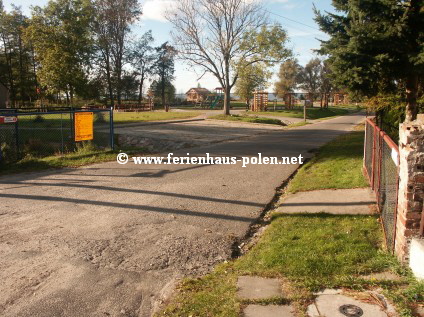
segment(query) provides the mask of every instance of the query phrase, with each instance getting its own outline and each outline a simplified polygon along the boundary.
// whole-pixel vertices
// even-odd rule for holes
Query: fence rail
[[[389,250],[393,252],[396,230],[396,220],[398,197],[399,169],[399,149],[395,142],[383,131],[378,127],[372,119],[368,118],[366,122],[364,152],[364,169],[373,191],[376,195],[377,204],[381,217],[385,235],[386,245]]]
[[[14,109],[1,109],[0,114],[0,162],[12,162],[17,161],[27,156],[41,157],[72,152],[80,147],[89,146],[94,149],[102,150],[114,148],[113,118],[113,112],[108,109],[78,110],[69,108],[46,112],[26,111]],[[89,141],[76,141],[75,134],[75,118],[77,113],[93,113],[93,138]]]

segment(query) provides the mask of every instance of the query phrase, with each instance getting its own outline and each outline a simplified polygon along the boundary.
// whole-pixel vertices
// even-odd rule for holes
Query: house
[[[208,89],[204,88],[191,88],[188,92],[187,90],[186,97],[187,101],[192,102],[201,102],[205,100],[210,93],[210,92]]]
[[[7,87],[1,82],[0,83],[0,108],[5,108],[8,106],[9,102],[9,91]]]

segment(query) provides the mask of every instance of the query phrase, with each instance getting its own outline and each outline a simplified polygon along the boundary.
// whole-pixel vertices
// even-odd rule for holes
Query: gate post
[[[424,114],[420,114],[416,121],[401,124],[399,131],[399,160],[400,158],[399,176],[398,209],[396,223],[395,254],[403,262],[407,262],[412,256],[410,252],[411,241],[414,240],[414,245],[417,243],[424,243],[419,231],[423,211],[424,189]],[[424,263],[421,264],[424,268]]]

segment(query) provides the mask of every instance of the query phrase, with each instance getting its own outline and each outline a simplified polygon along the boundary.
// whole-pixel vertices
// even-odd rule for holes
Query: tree
[[[152,91],[154,91],[156,96],[160,96],[162,106],[165,106],[167,100],[171,100],[167,96],[167,88],[174,78],[174,74],[175,70],[174,65],[174,60],[176,53],[174,47],[165,42],[160,46],[156,48],[156,60],[153,66],[153,74],[159,78],[156,83],[157,89]],[[175,88],[174,91],[175,94]]]
[[[28,25],[28,18],[24,16],[20,8],[12,5],[12,11],[8,13],[4,10],[2,1],[0,0],[0,80],[8,85],[12,103],[19,100],[23,101],[30,100],[35,96],[36,77],[34,69],[33,50],[31,45],[24,42],[23,37],[24,30]]]
[[[287,40],[287,35],[280,25],[270,26],[267,16],[259,2],[243,0],[181,0],[176,3],[176,8],[167,14],[167,18],[174,26],[173,38],[175,47],[189,65],[202,69],[204,73],[211,73],[217,78],[224,91],[224,114],[230,114],[230,93],[239,76],[240,65],[245,67],[251,64],[262,62],[270,64],[280,61],[288,56],[289,52],[284,46]]]
[[[135,75],[139,77],[139,84],[138,82],[139,89],[138,98],[138,102],[141,103],[143,95],[143,87],[146,77],[152,73],[155,57],[153,53],[154,49],[151,45],[154,40],[153,36],[151,31],[147,31],[142,37],[135,41],[130,53],[130,62],[131,66],[135,69]]]
[[[175,94],[176,90],[173,84],[167,79],[165,79],[163,83],[161,80],[154,80],[151,85],[149,91],[150,89],[151,95],[152,94],[164,105],[167,103],[172,102],[175,98]]]
[[[253,97],[254,91],[258,89],[263,89],[266,87],[268,79],[270,78],[271,74],[263,63],[257,63],[249,65],[238,70],[239,74],[239,78],[236,83],[235,88],[235,93],[242,99],[246,101],[247,109],[250,105],[250,101]]]
[[[309,61],[305,66],[301,68],[298,75],[298,79],[299,87],[303,89],[308,92],[309,98],[313,102],[315,99],[321,85],[321,81],[320,83],[321,78],[320,76],[322,67],[320,59],[314,58]]]
[[[319,90],[321,94],[321,104],[320,102],[321,107],[328,108],[329,98],[330,93],[331,93],[334,88],[331,69],[328,61],[324,60],[322,63],[322,68],[321,66],[319,77],[320,75],[320,85]]]
[[[381,93],[394,92],[398,86],[403,88],[406,104],[406,121],[415,120],[418,110],[417,101],[419,86],[423,84],[424,64],[424,12],[422,0],[410,0],[394,1],[380,0],[376,1],[334,0],[333,5],[339,14],[322,13],[315,9],[317,23],[320,25],[321,30],[330,35],[330,39],[322,42],[320,52],[328,56],[334,76],[338,84],[369,97],[375,96]]]
[[[96,46],[100,54],[101,68],[105,71],[107,82],[111,107],[114,107],[114,91],[116,91],[117,100],[120,105],[121,101],[123,68],[125,61],[125,55],[128,43],[128,38],[131,31],[130,26],[137,21],[141,14],[141,10],[137,0],[96,0],[94,5],[95,9],[94,29],[96,40]]]
[[[34,46],[35,56],[38,65],[37,74],[41,85],[46,87],[50,93],[65,92],[68,100],[72,101],[76,89],[84,86],[81,83],[86,81],[87,69],[92,51],[92,41],[90,30],[90,25],[92,17],[92,7],[90,1],[86,0],[57,0],[49,2],[47,6],[43,8],[34,6],[32,18],[28,27],[25,31],[25,38]]]
[[[285,98],[287,94],[293,93],[296,88],[298,84],[299,79],[299,75],[301,71],[301,67],[296,59],[289,59],[280,65],[278,76],[278,80],[275,84],[274,88],[275,90],[275,94],[279,97]],[[291,108],[291,95],[289,95],[288,103]]]

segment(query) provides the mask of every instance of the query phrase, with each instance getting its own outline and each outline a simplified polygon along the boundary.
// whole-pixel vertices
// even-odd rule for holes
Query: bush
[[[40,115],[37,115],[33,120],[34,123],[41,123],[45,121],[44,117]]]
[[[94,115],[94,123],[105,123],[108,121],[106,121],[103,113],[101,112],[96,112]]]
[[[92,141],[84,141],[80,142],[77,142],[76,145],[76,151],[74,151],[78,154],[83,154],[81,155],[88,154],[89,154],[98,150],[98,149],[94,144]]]
[[[8,144],[6,142],[2,142],[1,144],[0,142],[0,164],[13,162],[14,161],[17,159],[15,150]]]
[[[30,156],[39,157],[51,155],[55,153],[55,147],[51,144],[46,142],[39,139],[28,139],[28,141],[24,144],[23,148],[23,152],[24,156]]]

